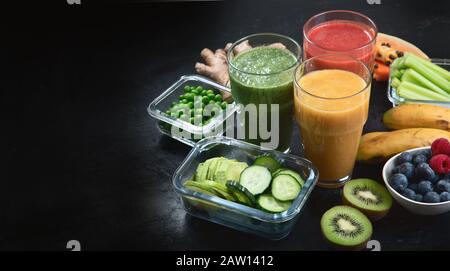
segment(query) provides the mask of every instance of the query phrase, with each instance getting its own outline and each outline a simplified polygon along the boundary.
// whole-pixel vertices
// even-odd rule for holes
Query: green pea
[[[187,86],[184,86],[184,93],[186,93],[190,92],[191,88],[189,85],[185,85]]]
[[[187,104],[188,102],[188,100],[187,99],[183,99],[181,102],[184,104]]]
[[[197,89],[193,89],[191,92],[192,94],[196,95],[200,94],[199,93]]]
[[[210,89],[208,91],[207,89],[207,94],[214,94],[214,91]]]
[[[186,104],[188,105],[190,109],[194,108],[194,103],[191,101]]]
[[[174,112],[173,111],[170,115],[171,117],[176,118],[178,117],[178,114]]]
[[[204,108],[205,108],[205,107],[207,103],[202,102],[201,107]],[[209,102],[209,101],[208,100],[208,102]]]
[[[202,96],[206,96],[208,94],[207,91],[208,90],[202,90],[201,94]]]
[[[196,87],[197,91],[201,92],[203,89],[203,87],[202,86],[198,86]]]
[[[215,100],[218,102],[222,102],[222,96],[220,94],[216,94],[218,95],[215,95]]]
[[[221,110],[221,102],[217,101],[214,103],[219,107],[220,107]]]
[[[215,104],[215,101],[213,100],[209,100],[209,104]]]
[[[224,109],[225,110],[228,104],[227,102],[223,101],[221,104],[222,109]]]
[[[214,94],[209,93],[207,96],[209,100],[214,100],[215,96]]]
[[[208,96],[207,98],[206,96],[202,98],[202,103],[206,104],[210,102],[209,101]]]

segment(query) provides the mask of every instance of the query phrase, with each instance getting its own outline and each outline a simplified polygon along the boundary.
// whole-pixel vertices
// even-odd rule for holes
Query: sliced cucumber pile
[[[256,158],[253,165],[249,166],[245,163],[223,157],[217,157],[209,159],[204,162],[199,164],[192,180],[185,181],[185,187],[194,191],[218,197],[252,207],[259,208],[267,212],[276,213],[283,212],[289,209],[293,201],[299,194],[305,182],[297,172],[287,168],[283,168],[279,161],[268,155],[264,155]]]

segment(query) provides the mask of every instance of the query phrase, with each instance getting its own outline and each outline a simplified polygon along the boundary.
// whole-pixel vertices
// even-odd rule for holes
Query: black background
[[[450,2],[442,0],[432,1],[382,0],[380,5],[369,5],[365,0],[265,1],[243,1],[163,3],[126,3],[122,1],[102,2],[82,1],[81,5],[68,5],[62,0],[54,3],[37,1],[1,7],[0,70],[2,100],[1,153],[5,158],[0,171],[0,250],[40,249],[65,250],[67,240],[79,239],[83,250],[135,249],[158,250],[216,250],[220,249],[257,250],[314,250],[329,249],[320,236],[319,220],[324,211],[340,202],[340,191],[316,189],[291,234],[282,241],[270,241],[232,230],[186,215],[171,185],[171,176],[191,148],[159,134],[146,109],[149,103],[181,75],[194,73],[193,67],[203,47],[218,48],[245,35],[260,32],[275,32],[290,36],[301,42],[301,27],[308,18],[319,12],[332,9],[351,9],[365,13],[377,23],[380,31],[407,39],[435,58],[450,58]],[[375,224],[373,238],[380,241],[383,250],[450,249],[450,214],[430,217],[412,215],[395,203],[390,215]],[[386,83],[374,83],[367,131],[384,130],[380,117],[391,105],[386,99]],[[353,177],[370,177],[381,181],[381,165],[371,166],[357,165]]]

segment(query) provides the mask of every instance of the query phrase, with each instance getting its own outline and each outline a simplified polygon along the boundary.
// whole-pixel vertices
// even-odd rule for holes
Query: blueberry
[[[420,194],[416,194],[415,199],[414,200],[418,202],[422,202],[423,200],[423,196]]]
[[[403,164],[404,163],[411,163],[413,157],[411,153],[407,152],[402,152],[396,159],[396,164],[399,165]]]
[[[422,154],[417,154],[419,155],[414,156],[412,161],[415,166],[419,165],[421,163],[426,163],[428,160],[426,156]]]
[[[434,180],[436,176],[435,172],[431,168],[427,163],[422,163],[418,164],[415,170],[416,178],[424,180]]]
[[[419,154],[424,155],[426,158],[427,156],[427,159],[431,158],[432,154],[432,153],[431,149],[425,149],[427,150],[423,150],[419,152]]]
[[[450,201],[450,193],[448,192],[442,192],[440,195],[440,200],[441,202]]]
[[[418,191],[418,184],[414,183],[412,183],[407,187],[417,193]]]
[[[425,194],[424,199],[423,197],[424,202],[429,203],[436,203],[440,202],[440,198],[439,194],[438,194],[435,192],[429,192]]]
[[[430,181],[425,180],[418,183],[418,192],[423,195],[424,195],[429,192],[432,192],[433,190],[433,189],[432,185]]]
[[[390,183],[394,190],[395,190],[400,193],[401,193],[405,190],[408,185],[408,180],[406,176],[400,173],[395,173],[397,174],[393,174],[390,179]]]
[[[430,179],[430,182],[432,182],[432,184],[435,184],[441,179],[438,174],[435,174],[435,177],[432,179]]]
[[[408,188],[404,190],[402,194],[404,196],[407,198],[412,199],[410,200],[415,200],[416,194],[414,191]]]
[[[444,179],[440,180],[439,180],[436,185],[437,190],[441,192],[450,192],[450,180]]]
[[[409,179],[410,179],[414,176],[414,172],[415,168],[414,165],[408,162],[405,162],[396,167],[394,171],[397,173],[400,173],[404,175]]]

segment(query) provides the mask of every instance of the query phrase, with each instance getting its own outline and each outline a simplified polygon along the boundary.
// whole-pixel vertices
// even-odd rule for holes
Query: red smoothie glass
[[[373,69],[375,56],[375,48],[377,33],[377,28],[375,24],[371,19],[364,15],[353,11],[343,10],[334,10],[318,14],[310,18],[305,24],[303,28],[303,34],[304,60],[308,59],[318,55],[339,53],[348,55],[364,63],[372,73]],[[347,65],[353,65],[344,61],[326,61],[318,64],[326,68],[346,69]]]

